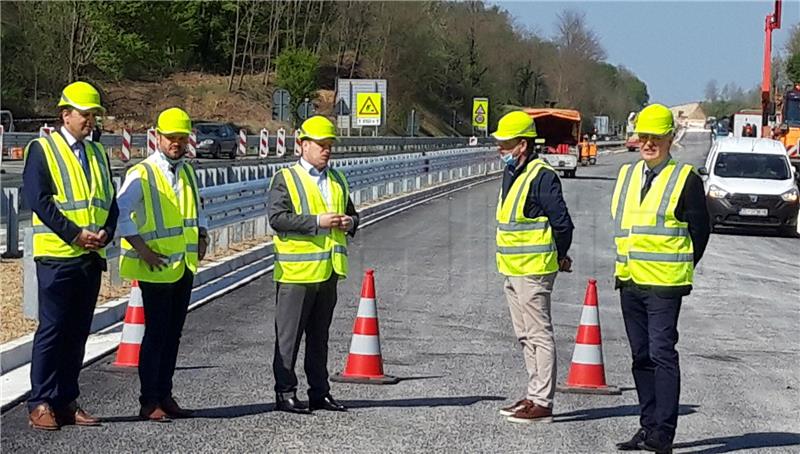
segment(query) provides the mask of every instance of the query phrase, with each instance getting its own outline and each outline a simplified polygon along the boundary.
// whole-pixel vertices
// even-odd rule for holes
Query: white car
[[[774,228],[787,235],[796,236],[797,232],[799,197],[796,171],[790,164],[785,148],[779,141],[763,138],[743,138],[727,137],[715,141],[708,155],[705,165],[698,170],[703,178],[712,228],[723,226],[740,227],[755,227]]]

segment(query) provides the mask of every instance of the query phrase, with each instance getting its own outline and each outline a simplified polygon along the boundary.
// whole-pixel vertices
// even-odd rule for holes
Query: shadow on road
[[[706,447],[702,449],[688,452],[699,454],[726,453],[742,450],[763,448],[796,446],[800,445],[800,434],[796,433],[778,432],[757,432],[742,435],[712,438],[690,442],[680,443],[674,444],[673,449],[681,449]]]
[[[629,416],[639,416],[639,405],[624,405],[622,406],[585,409],[554,415],[555,422],[568,422],[585,421],[609,418]],[[680,405],[679,410],[679,415],[686,415],[696,413],[698,405]]]
[[[505,397],[497,396],[465,396],[463,397],[438,397],[388,400],[357,400],[343,401],[342,403],[350,408],[368,408],[391,407],[395,408],[416,407],[431,407],[454,406],[470,406],[482,401],[502,401],[507,399]]]

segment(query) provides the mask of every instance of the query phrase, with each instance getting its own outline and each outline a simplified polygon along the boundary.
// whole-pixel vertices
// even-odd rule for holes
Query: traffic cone
[[[331,377],[332,381],[341,382],[374,384],[394,384],[399,382],[399,378],[384,374],[379,335],[379,328],[375,295],[374,272],[371,268],[365,271],[357,317],[354,324],[353,333],[350,349],[344,372]]]
[[[116,360],[112,365],[122,367],[138,367],[140,350],[141,345],[145,330],[145,314],[143,304],[141,291],[138,285],[138,281],[134,280],[131,285],[131,292],[126,311],[120,344],[118,348]]]
[[[566,383],[557,387],[558,391],[568,393],[606,394],[621,394],[619,388],[606,385],[602,351],[601,330],[599,320],[596,280],[590,278],[587,288],[581,318],[576,337],[576,343],[571,364]]]

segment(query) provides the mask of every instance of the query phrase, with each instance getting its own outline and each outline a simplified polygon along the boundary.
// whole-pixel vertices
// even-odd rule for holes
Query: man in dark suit
[[[36,262],[38,285],[38,327],[34,337],[31,366],[31,393],[28,403],[30,425],[36,429],[57,430],[63,425],[70,424],[89,426],[99,425],[99,420],[80,408],[76,400],[79,394],[78,379],[101,282],[101,276],[106,267],[104,248],[114,236],[118,214],[108,157],[102,145],[88,140],[98,115],[105,113],[97,90],[86,82],[76,82],[65,87],[58,105],[61,128],[48,136],[32,141],[26,149],[23,176],[23,194],[33,213],[33,252]]]
[[[274,237],[275,251],[276,310],[275,319],[276,338],[273,364],[277,410],[307,415],[312,410],[346,411],[331,395],[327,369],[328,332],[337,300],[337,281],[347,275],[347,234],[352,236],[357,229],[359,218],[349,195],[349,187],[343,174],[328,166],[332,146],[336,138],[336,128],[330,120],[321,116],[314,116],[305,121],[299,131],[300,159],[295,165],[280,170],[272,179],[269,194],[269,219],[271,228],[276,232]],[[294,370],[301,339],[304,333],[306,337],[305,370],[309,385],[309,406],[296,397],[297,379]]]

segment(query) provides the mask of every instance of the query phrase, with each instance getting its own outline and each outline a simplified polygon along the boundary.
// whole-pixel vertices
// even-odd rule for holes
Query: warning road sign
[[[488,110],[489,102],[488,98],[473,98],[472,121],[472,125],[479,129],[484,129],[484,130],[488,128]]]
[[[378,126],[381,124],[382,112],[382,101],[380,93],[357,93],[356,114],[356,126]]]

